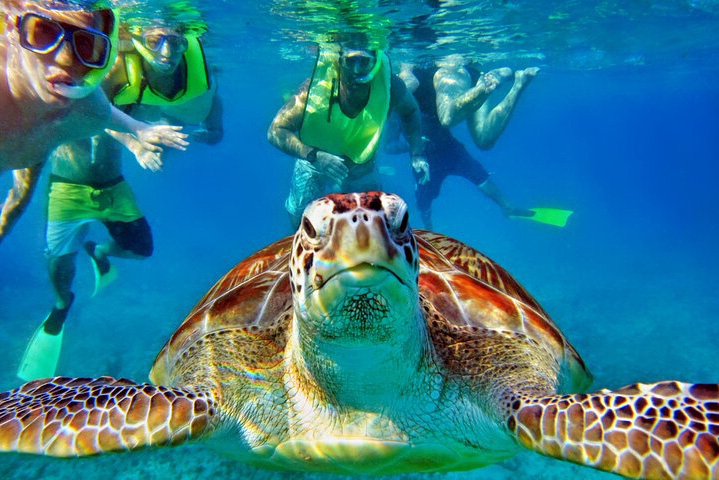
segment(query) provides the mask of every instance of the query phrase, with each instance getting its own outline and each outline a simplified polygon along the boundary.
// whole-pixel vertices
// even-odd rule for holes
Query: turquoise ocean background
[[[513,119],[493,150],[481,153],[473,146],[464,125],[453,130],[490,172],[511,201],[521,206],[552,206],[576,211],[565,229],[507,218],[463,178],[449,178],[434,206],[434,229],[468,243],[504,266],[539,300],[584,359],[595,377],[594,389],[619,387],[631,383],[674,379],[689,382],[719,383],[719,252],[719,35],[719,2],[707,0],[604,2],[433,1],[331,2],[209,2],[173,5],[174,11],[201,12],[209,30],[206,40],[224,104],[225,139],[217,146],[192,145],[186,152],[167,155],[164,172],[152,174],[127,157],[123,171],[153,229],[156,253],[144,262],[116,260],[120,276],[111,287],[92,298],[93,275],[87,256],[78,255],[77,297],[68,319],[58,373],[70,376],[114,375],[145,382],[154,357],[191,308],[220,276],[257,249],[292,233],[284,208],[293,161],[266,143],[266,129],[284,100],[310,73],[314,59],[313,41],[334,28],[359,28],[382,19],[393,60],[426,63],[450,53],[462,53],[481,62],[483,68],[540,66],[541,70],[519,102]],[[0,248],[0,391],[18,386],[15,370],[28,340],[53,303],[43,255],[47,180],[42,181],[27,212]],[[0,457],[0,479],[312,478],[308,475],[265,472],[230,461],[197,444],[175,448],[68,461],[12,454]],[[526,453],[502,464],[475,471],[445,475],[451,479],[510,479],[611,478],[608,474]],[[396,170],[396,175],[384,177],[385,190],[402,194],[414,211],[414,187],[407,156],[383,154],[377,161]],[[135,2],[125,8],[140,18],[168,9],[168,4]],[[92,239],[105,238],[104,228],[96,227]],[[0,179],[3,192],[10,184],[9,174]],[[413,224],[422,227],[417,212]]]

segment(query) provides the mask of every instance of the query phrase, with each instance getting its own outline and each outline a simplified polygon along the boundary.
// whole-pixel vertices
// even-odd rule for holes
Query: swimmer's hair
[[[99,30],[108,35],[113,32],[115,22],[118,21],[112,9],[106,6],[84,9],[78,6],[73,6],[66,2],[47,2],[39,5],[42,8],[50,10],[83,10],[99,19],[95,26]],[[36,2],[30,2],[27,0],[0,0],[1,11],[4,17],[9,18],[11,12],[26,12],[28,4],[36,4]],[[12,25],[13,21],[8,23]]]
[[[17,9],[15,10],[22,8],[24,2],[23,2],[19,0],[0,0],[0,6],[2,6],[3,11],[7,11],[13,9]]]
[[[336,43],[338,43],[341,49],[373,50],[370,40],[367,34],[363,32],[344,32],[336,37]]]
[[[13,15],[18,13],[24,11],[24,6],[25,2],[20,0],[0,0],[0,11],[3,17],[9,20]],[[12,26],[13,22],[12,21],[8,21],[7,24]]]
[[[183,23],[177,23],[173,24],[168,21],[158,20],[154,23],[149,24],[127,23],[124,22],[120,24],[120,35],[121,39],[129,39],[134,35],[139,35],[146,31],[156,29],[168,29],[182,35],[193,33],[193,30],[187,25]]]

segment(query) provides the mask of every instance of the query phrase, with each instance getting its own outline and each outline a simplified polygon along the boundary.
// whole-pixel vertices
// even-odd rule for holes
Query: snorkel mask
[[[374,50],[374,64],[367,72],[362,75],[354,76],[354,81],[358,83],[365,84],[371,82],[380,70],[382,63],[383,50]],[[341,61],[345,63],[347,68],[356,73],[356,67],[349,66],[355,62],[369,62],[371,57],[368,55],[345,56],[344,54],[341,54]]]
[[[378,49],[375,53],[375,63],[371,71],[365,75],[360,77],[356,78],[356,81],[360,83],[368,83],[372,81],[379,71],[382,65],[382,61],[383,51]]]
[[[112,10],[112,32],[108,35],[110,42],[110,51],[106,65],[102,68],[94,68],[83,77],[80,84],[76,85],[68,85],[58,84],[54,86],[54,90],[60,95],[69,99],[79,99],[87,97],[97,89],[102,81],[112,68],[115,62],[117,55],[119,23],[119,19],[116,10]]]
[[[186,35],[180,34],[161,34],[151,35],[152,40],[151,43],[145,35],[140,36],[133,34],[131,38],[133,45],[138,53],[156,70],[166,72],[170,70],[171,65],[158,62],[156,53],[160,51],[165,43],[169,43],[173,50],[179,55],[184,54],[188,48],[188,40]]]

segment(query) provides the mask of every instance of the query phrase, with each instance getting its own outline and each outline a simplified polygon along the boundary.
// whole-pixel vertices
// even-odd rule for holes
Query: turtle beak
[[[331,280],[340,279],[344,286],[369,287],[378,282],[386,281],[390,277],[407,287],[414,283],[413,265],[408,263],[402,248],[394,242],[382,215],[358,209],[350,215],[339,219],[335,224],[327,247],[315,262],[314,275],[311,280],[314,288],[319,289]]]

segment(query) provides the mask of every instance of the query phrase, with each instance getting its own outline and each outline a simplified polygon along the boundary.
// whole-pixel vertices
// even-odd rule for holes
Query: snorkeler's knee
[[[131,222],[108,222],[105,224],[110,234],[117,245],[123,250],[139,257],[145,258],[151,256],[154,250],[154,245],[153,238],[150,226],[145,217],[141,217]]]

